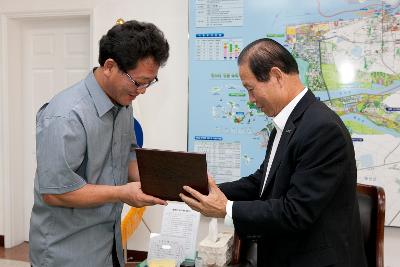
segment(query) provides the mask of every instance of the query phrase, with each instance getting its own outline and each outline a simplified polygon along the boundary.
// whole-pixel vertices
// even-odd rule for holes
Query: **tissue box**
[[[232,255],[233,233],[223,232],[225,233],[219,233],[216,240],[218,241],[214,242],[206,238],[200,242],[198,250],[198,256],[202,258],[203,264],[207,265],[224,266],[230,262]]]

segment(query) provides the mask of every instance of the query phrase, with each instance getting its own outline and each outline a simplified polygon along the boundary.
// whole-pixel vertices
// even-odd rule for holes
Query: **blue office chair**
[[[137,145],[140,147],[144,146],[143,145],[143,131],[141,126],[137,119],[134,118],[134,126],[133,126],[136,137]]]

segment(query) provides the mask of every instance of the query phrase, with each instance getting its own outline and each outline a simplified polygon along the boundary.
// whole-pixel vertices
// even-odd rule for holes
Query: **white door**
[[[21,156],[23,163],[24,188],[25,240],[28,240],[29,234],[29,224],[31,211],[33,204],[33,186],[36,163],[35,122],[35,116],[37,111],[43,104],[47,102],[57,93],[85,77],[88,72],[90,65],[90,24],[89,17],[76,17],[72,18],[52,18],[28,20],[23,22],[21,30],[22,34],[22,83],[23,87],[22,91],[23,137],[23,142],[24,152]]]

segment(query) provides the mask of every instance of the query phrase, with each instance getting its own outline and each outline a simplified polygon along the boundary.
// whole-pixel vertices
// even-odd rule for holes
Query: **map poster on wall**
[[[269,135],[273,127],[270,120],[248,100],[247,92],[241,83],[238,73],[237,58],[242,48],[256,39],[267,37],[278,41],[292,53],[298,62],[302,81],[316,96],[339,115],[351,133],[356,154],[358,173],[358,182],[383,186],[386,194],[386,226],[400,226],[400,1],[341,0],[309,0],[300,2],[292,0],[274,1],[254,0],[250,1],[238,0],[191,0],[189,6],[189,119],[188,150],[206,152],[209,171],[218,182],[232,181],[253,173],[259,166],[264,158]]]

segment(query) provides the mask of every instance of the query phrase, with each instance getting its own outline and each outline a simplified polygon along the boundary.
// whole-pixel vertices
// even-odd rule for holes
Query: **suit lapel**
[[[291,138],[296,130],[296,126],[295,123],[298,119],[304,112],[310,104],[316,101],[315,97],[312,92],[308,90],[304,96],[299,102],[293,110],[288,119],[285,126],[274,157],[263,192],[262,193],[266,192],[267,187],[271,182],[275,176],[275,174],[282,160],[283,155],[286,153],[287,146]],[[268,166],[264,166],[265,172],[266,172]]]
[[[264,160],[263,173],[260,185],[259,196],[261,193],[261,191],[263,187],[264,181],[266,177],[265,176],[268,164],[269,159],[271,154],[272,145],[276,135],[276,129],[274,128],[271,132],[271,134],[270,134],[267,146],[267,151],[266,156]]]
[[[286,153],[287,146],[296,128],[294,124],[290,121],[287,121],[287,122],[283,131],[276,151],[275,156],[272,163],[271,168],[269,172],[264,191],[271,182],[282,160],[282,156]]]

